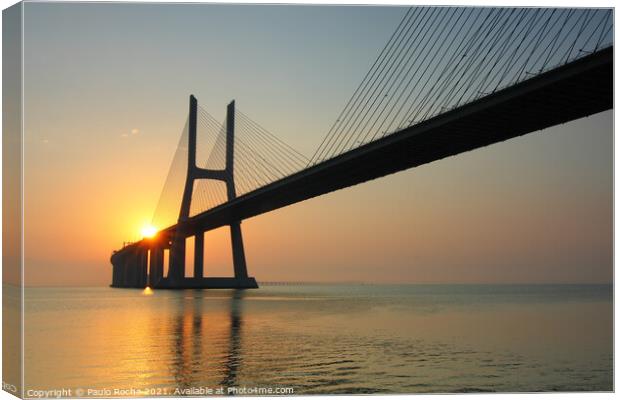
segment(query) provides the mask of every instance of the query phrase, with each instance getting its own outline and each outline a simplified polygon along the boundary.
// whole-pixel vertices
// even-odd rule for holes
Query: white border
[[[310,2],[304,2],[296,0],[271,0],[267,1],[253,0],[245,0],[241,2],[219,1],[200,2],[196,1],[155,0],[143,1],[137,0],[131,2],[140,3],[197,3],[294,4],[337,5],[379,5],[383,6],[426,5],[495,6],[526,6],[575,7],[605,7],[614,8],[614,2],[609,0],[593,0],[589,1],[577,0],[520,0],[512,2],[501,0],[479,0],[475,1],[457,0],[442,1],[438,0],[412,1],[402,0],[378,1],[360,0],[340,0],[336,2],[328,0],[317,0]],[[571,399],[605,399],[615,397],[615,393],[588,393],[553,393],[529,394],[525,393],[513,394],[492,394],[492,399],[520,399],[534,396],[538,399],[555,398],[559,397]],[[23,131],[25,121],[24,94],[24,80],[22,75],[21,89],[22,93],[22,119],[21,123],[22,133],[21,149],[22,153],[21,207],[22,238],[21,236],[22,251],[21,258],[24,259],[24,213],[23,206],[24,202],[23,189],[25,151]],[[619,381],[615,369],[618,353],[615,345],[618,335],[617,324],[618,311],[615,305],[615,289],[614,291],[614,388],[618,387]],[[617,221],[615,210],[618,203],[615,193],[617,169],[615,158],[620,146],[616,141],[614,136],[614,229]],[[391,395],[380,397],[426,399],[435,398],[436,395]],[[25,5],[22,10],[22,74],[24,59],[24,23]],[[614,289],[616,284],[615,265],[615,254],[619,244],[614,230]],[[24,273],[23,268],[21,272],[22,284],[22,328],[24,323],[24,312],[23,308],[24,292]],[[0,4],[3,9],[17,3],[12,0],[0,0]],[[0,391],[0,400],[9,399],[16,398],[5,391]],[[488,394],[459,394],[471,398],[487,398]],[[24,382],[24,366],[23,362],[24,346],[23,328],[22,331],[22,382]],[[317,399],[325,399],[329,396],[294,396],[300,399],[308,398]],[[359,396],[337,396],[344,399],[359,399]],[[614,79],[614,94],[618,92],[618,82]],[[93,3],[111,3],[117,1],[93,1]],[[617,76],[618,67],[615,63],[613,76]],[[617,42],[618,29],[615,29],[614,42]],[[85,2],[74,0],[64,0],[59,2]],[[616,112],[614,108],[614,129]],[[0,375],[3,368],[0,362]],[[0,341],[3,336],[0,329]],[[32,0],[26,0],[25,2],[36,2]],[[3,219],[0,213],[0,224]],[[277,399],[277,397],[261,397]],[[0,166],[2,156],[0,151]],[[0,286],[0,296],[3,290]],[[614,11],[614,24],[616,20]],[[0,184],[0,197],[2,192]],[[2,313],[0,308],[0,318]]]

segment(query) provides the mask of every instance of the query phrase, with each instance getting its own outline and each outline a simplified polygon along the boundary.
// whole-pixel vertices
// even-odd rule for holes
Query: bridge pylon
[[[234,278],[203,278],[203,271],[204,232],[188,226],[191,202],[195,180],[202,179],[211,179],[223,181],[226,185],[228,202],[234,200],[236,196],[234,173],[235,121],[235,100],[227,106],[226,133],[226,157],[224,169],[218,170],[201,168],[196,163],[197,135],[197,99],[190,94],[189,109],[188,146],[188,165],[185,186],[176,230],[170,243],[169,273],[167,278],[163,278],[157,286],[169,288],[258,288],[255,278],[248,277],[241,227],[241,219],[237,220],[229,224],[232,249]],[[191,236],[195,236],[194,274],[192,278],[185,277],[186,239]]]

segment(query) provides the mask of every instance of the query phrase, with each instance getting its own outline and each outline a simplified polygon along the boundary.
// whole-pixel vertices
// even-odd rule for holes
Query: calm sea
[[[26,290],[25,341],[26,389],[41,390],[64,388],[106,395],[147,389],[152,394],[199,394],[206,389],[267,390],[294,390],[294,394],[327,393],[386,393],[508,391],[613,391],[613,294],[612,285],[298,285],[294,286],[264,285],[259,290],[239,291],[152,291],[104,288],[31,288]]]

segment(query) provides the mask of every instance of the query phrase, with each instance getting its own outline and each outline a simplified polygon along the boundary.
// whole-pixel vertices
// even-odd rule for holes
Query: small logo
[[[15,385],[7,383],[3,381],[2,384],[2,389],[6,391],[8,391],[12,393],[16,393],[17,392],[17,388]]]

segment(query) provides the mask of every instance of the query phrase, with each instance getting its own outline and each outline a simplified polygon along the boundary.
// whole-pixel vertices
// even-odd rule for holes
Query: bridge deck
[[[433,118],[347,152],[265,186],[191,218],[182,227],[184,235],[190,236],[197,232],[212,230],[228,224],[233,221],[245,219],[314,197],[447,157],[607,110],[613,108],[613,46],[573,62],[437,116]],[[163,235],[170,235],[178,228],[174,225],[164,230]]]
[[[613,48],[611,47],[473,102],[345,153],[239,197],[234,200],[195,216],[187,222],[186,232],[207,231],[226,225],[231,221],[248,218],[317,196],[383,176],[546,128],[613,108]]]

